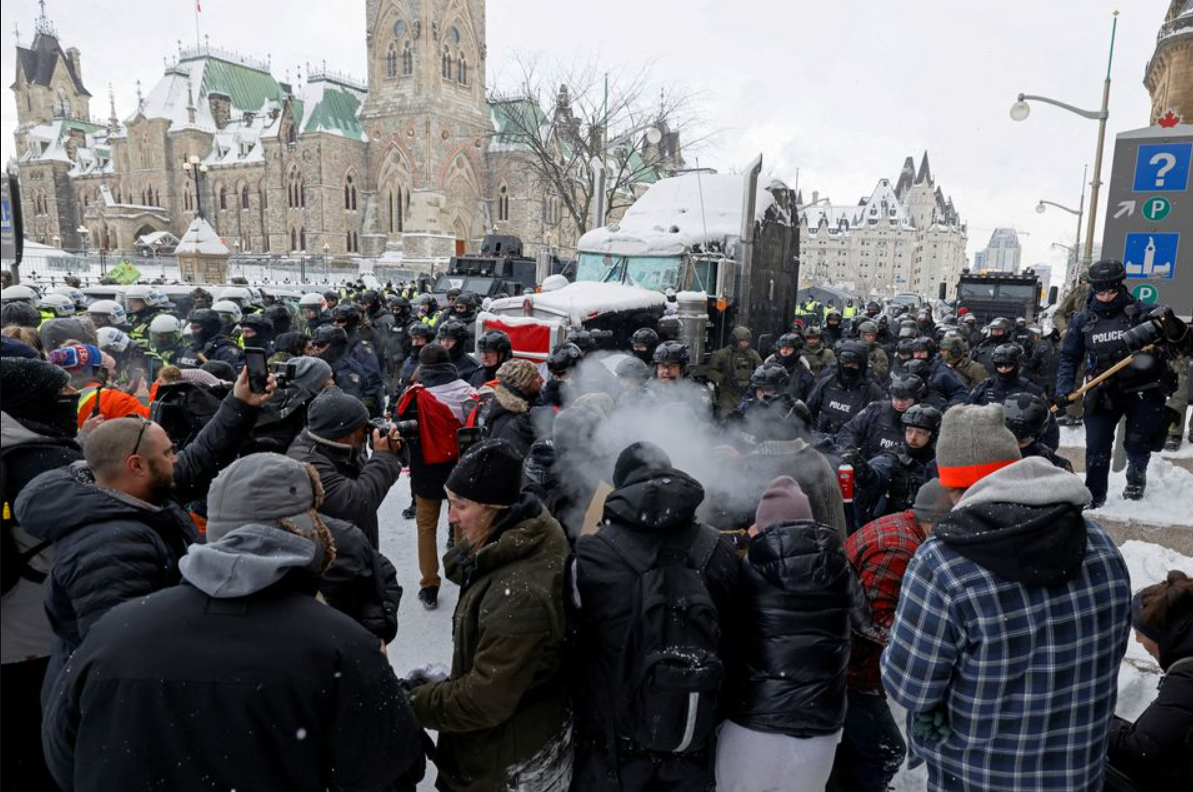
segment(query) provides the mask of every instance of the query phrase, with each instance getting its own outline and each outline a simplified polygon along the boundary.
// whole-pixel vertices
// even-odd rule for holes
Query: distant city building
[[[1170,110],[1184,117],[1184,123],[1193,123],[1193,0],[1170,0],[1168,11],[1158,33],[1154,52],[1145,70],[1144,83],[1151,97],[1151,116],[1148,120],[1149,125]]]
[[[996,228],[993,233],[985,250],[975,253],[974,264],[974,269],[979,271],[984,270],[1013,273],[1019,271],[1022,251],[1015,228]]]
[[[933,178],[926,151],[917,170],[913,158],[907,156],[897,181],[881,178],[872,193],[859,199],[855,204],[835,205],[815,192],[806,205],[800,196],[801,252],[801,277],[806,284],[841,285],[865,297],[888,296],[902,290],[934,295],[938,282],[954,282],[966,264],[967,231],[954,206]]]

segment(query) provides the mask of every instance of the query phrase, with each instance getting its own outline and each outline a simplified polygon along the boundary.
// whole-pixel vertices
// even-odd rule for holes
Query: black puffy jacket
[[[398,631],[398,610],[403,592],[391,562],[371,545],[361,530],[350,523],[322,516],[335,541],[336,557],[319,581],[319,590],[328,604],[351,617],[358,623],[386,643],[392,642]]]
[[[726,705],[730,719],[747,729],[802,738],[830,734],[842,728],[846,706],[846,670],[850,653],[850,612],[856,600],[856,585],[839,532],[811,519],[769,526],[752,539],[741,567],[738,614],[734,621],[741,634],[729,679],[732,683]]]
[[[72,658],[47,703],[43,735],[48,764],[59,783],[67,790],[229,790],[392,790],[394,781],[418,763],[419,753],[413,715],[376,638],[342,614],[314,599],[314,579],[293,571],[272,586],[242,598],[215,599],[188,583],[122,605],[95,627]]]
[[[617,669],[634,605],[628,593],[635,590],[638,575],[609,544],[595,535],[581,536],[576,544],[576,584],[581,602],[576,656],[570,663],[573,673],[573,701],[578,730],[583,739],[604,742],[612,714],[610,693],[617,682]],[[610,493],[605,503],[604,520],[617,526],[645,546],[655,550],[687,532],[711,529],[695,521],[693,516],[705,493],[698,481],[677,469],[643,469],[633,472],[619,488]],[[705,570],[707,588],[719,612],[723,636],[738,575],[738,562],[732,542],[723,536]]]
[[[1187,616],[1169,627],[1159,645],[1160,652],[1159,663],[1165,673],[1156,698],[1133,723],[1116,718],[1111,727],[1108,751],[1110,764],[1128,775],[1139,787],[1140,792],[1162,792],[1193,789],[1193,616]]]
[[[46,584],[46,610],[55,634],[51,663],[46,679],[49,684],[98,619],[119,604],[179,583],[178,561],[199,535],[181,503],[203,498],[218,471],[231,462],[256,419],[258,410],[230,395],[192,443],[178,454],[174,470],[174,496],[163,505],[152,505],[122,493],[97,487],[84,462],[45,472],[28,484],[17,499],[14,510],[22,527],[30,536],[55,541],[55,559]]]

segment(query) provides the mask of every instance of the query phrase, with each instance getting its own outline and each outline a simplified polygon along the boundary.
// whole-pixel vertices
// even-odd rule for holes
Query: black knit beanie
[[[613,487],[621,487],[632,473],[644,467],[648,469],[659,470],[672,467],[672,461],[663,449],[653,443],[645,441],[640,441],[627,446],[620,454],[615,464],[613,475]]]
[[[4,411],[15,418],[37,420],[47,406],[53,404],[57,396],[69,380],[69,375],[61,368],[39,359],[5,357],[0,359],[0,390],[3,394],[2,406]]]
[[[434,365],[448,363],[450,362],[450,357],[446,349],[438,343],[430,343],[423,346],[419,352],[419,363],[422,365]]]
[[[481,504],[495,506],[511,506],[519,499],[522,473],[522,458],[512,444],[505,440],[486,440],[472,447],[458,462],[446,481],[445,488],[457,496]]]
[[[345,437],[369,421],[369,412],[361,401],[337,388],[333,388],[325,391],[312,401],[308,409],[307,428],[310,433],[321,439],[334,440]]]

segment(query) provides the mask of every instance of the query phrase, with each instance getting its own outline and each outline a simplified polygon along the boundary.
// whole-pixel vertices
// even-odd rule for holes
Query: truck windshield
[[[614,256],[606,254],[581,252],[576,277],[576,281],[601,282],[621,282],[656,291],[664,291],[669,288],[680,289],[680,278],[681,256]]]
[[[959,287],[959,296],[962,301],[969,300],[977,300],[981,301],[1000,300],[1022,303],[1026,303],[1035,299],[1035,287],[1031,284],[998,282],[998,281],[983,280],[977,281],[962,282]]]

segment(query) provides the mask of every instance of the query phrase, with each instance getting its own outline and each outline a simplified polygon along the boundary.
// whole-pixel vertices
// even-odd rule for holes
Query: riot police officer
[[[835,369],[818,381],[809,398],[807,405],[814,418],[814,429],[823,435],[833,437],[855,415],[872,402],[884,399],[885,395],[881,387],[867,375],[868,361],[868,350],[865,344],[857,341],[847,341],[841,345]]]
[[[648,366],[653,366],[653,356],[655,348],[659,345],[660,341],[658,334],[651,328],[643,327],[634,331],[630,338],[632,354]]]
[[[348,334],[341,328],[330,324],[317,329],[311,339],[312,349],[331,366],[336,385],[345,392],[360,399],[369,411],[371,416],[377,417],[381,415],[384,405],[384,386],[377,358],[370,346],[359,344],[350,348]]]
[[[1135,362],[1085,394],[1084,415],[1086,430],[1086,485],[1093,497],[1092,509],[1101,506],[1106,501],[1114,432],[1119,419],[1126,416],[1127,485],[1122,497],[1132,500],[1142,499],[1146,485],[1146,474],[1151,452],[1162,448],[1170,420],[1164,403],[1175,386],[1165,359],[1167,350],[1137,354]],[[1056,403],[1065,406],[1076,377],[1084,369],[1085,377],[1097,377],[1131,353],[1129,341],[1137,336],[1128,335],[1136,326],[1162,321],[1148,316],[1148,306],[1129,294],[1124,285],[1126,273],[1122,262],[1102,259],[1091,266],[1088,275],[1091,292],[1082,311],[1075,315],[1063,340],[1056,383]]]
[[[711,419],[713,411],[711,385],[689,378],[690,354],[688,345],[678,341],[664,341],[654,350],[655,378],[648,382],[647,387],[660,403],[670,402],[686,405],[698,419]]]
[[[728,417],[736,408],[749,388],[752,375],[756,368],[762,364],[762,359],[758,352],[751,347],[751,334],[749,328],[738,326],[731,331],[731,342],[711,355],[708,367],[708,378],[717,385],[717,398],[718,414],[723,418]]]
[[[1005,343],[996,347],[991,357],[997,374],[979,383],[971,392],[968,400],[969,404],[983,405],[996,403],[1005,404],[1011,396],[1022,393],[1043,397],[1045,392],[1042,388],[1021,375],[1020,370],[1024,350],[1016,343]],[[1040,439],[1053,450],[1059,446],[1059,427],[1049,414]]]
[[[828,344],[824,340],[822,331],[818,326],[810,325],[804,331],[804,338],[805,342],[800,354],[815,377],[819,378],[821,374],[835,366],[837,362],[835,354]]]
[[[936,475],[935,456],[935,445],[942,419],[940,411],[928,405],[917,404],[908,408],[900,417],[904,433],[903,440],[899,447],[887,450],[878,456],[869,460],[853,455],[848,458],[854,465],[859,492],[855,502],[856,525],[860,526],[877,518],[911,508],[921,486]]]
[[[1055,424],[1047,403],[1042,397],[1028,392],[1020,392],[1011,396],[1003,403],[1005,424],[1015,437],[1019,445],[1022,457],[1039,456],[1048,460],[1057,467],[1072,472],[1071,462],[1057,454],[1054,447],[1050,447],[1043,442],[1042,438],[1049,424]]]
[[[191,334],[191,346],[176,359],[180,368],[199,368],[209,361],[223,361],[231,365],[237,372],[243,366],[244,360],[243,352],[235,340],[223,331],[223,322],[220,315],[213,309],[199,309],[192,311],[189,319]]]
[[[888,390],[890,398],[869,404],[847,422],[838,433],[835,441],[836,447],[843,451],[858,450],[862,459],[870,459],[885,451],[898,448],[903,443],[904,433],[902,417],[907,410],[922,400],[927,390],[926,385],[917,375],[903,374],[893,378]]]
[[[789,332],[780,336],[775,346],[775,352],[766,359],[763,363],[778,363],[786,370],[788,377],[785,391],[800,401],[806,401],[815,383],[815,378],[800,353],[804,345],[803,337],[799,333]]]

